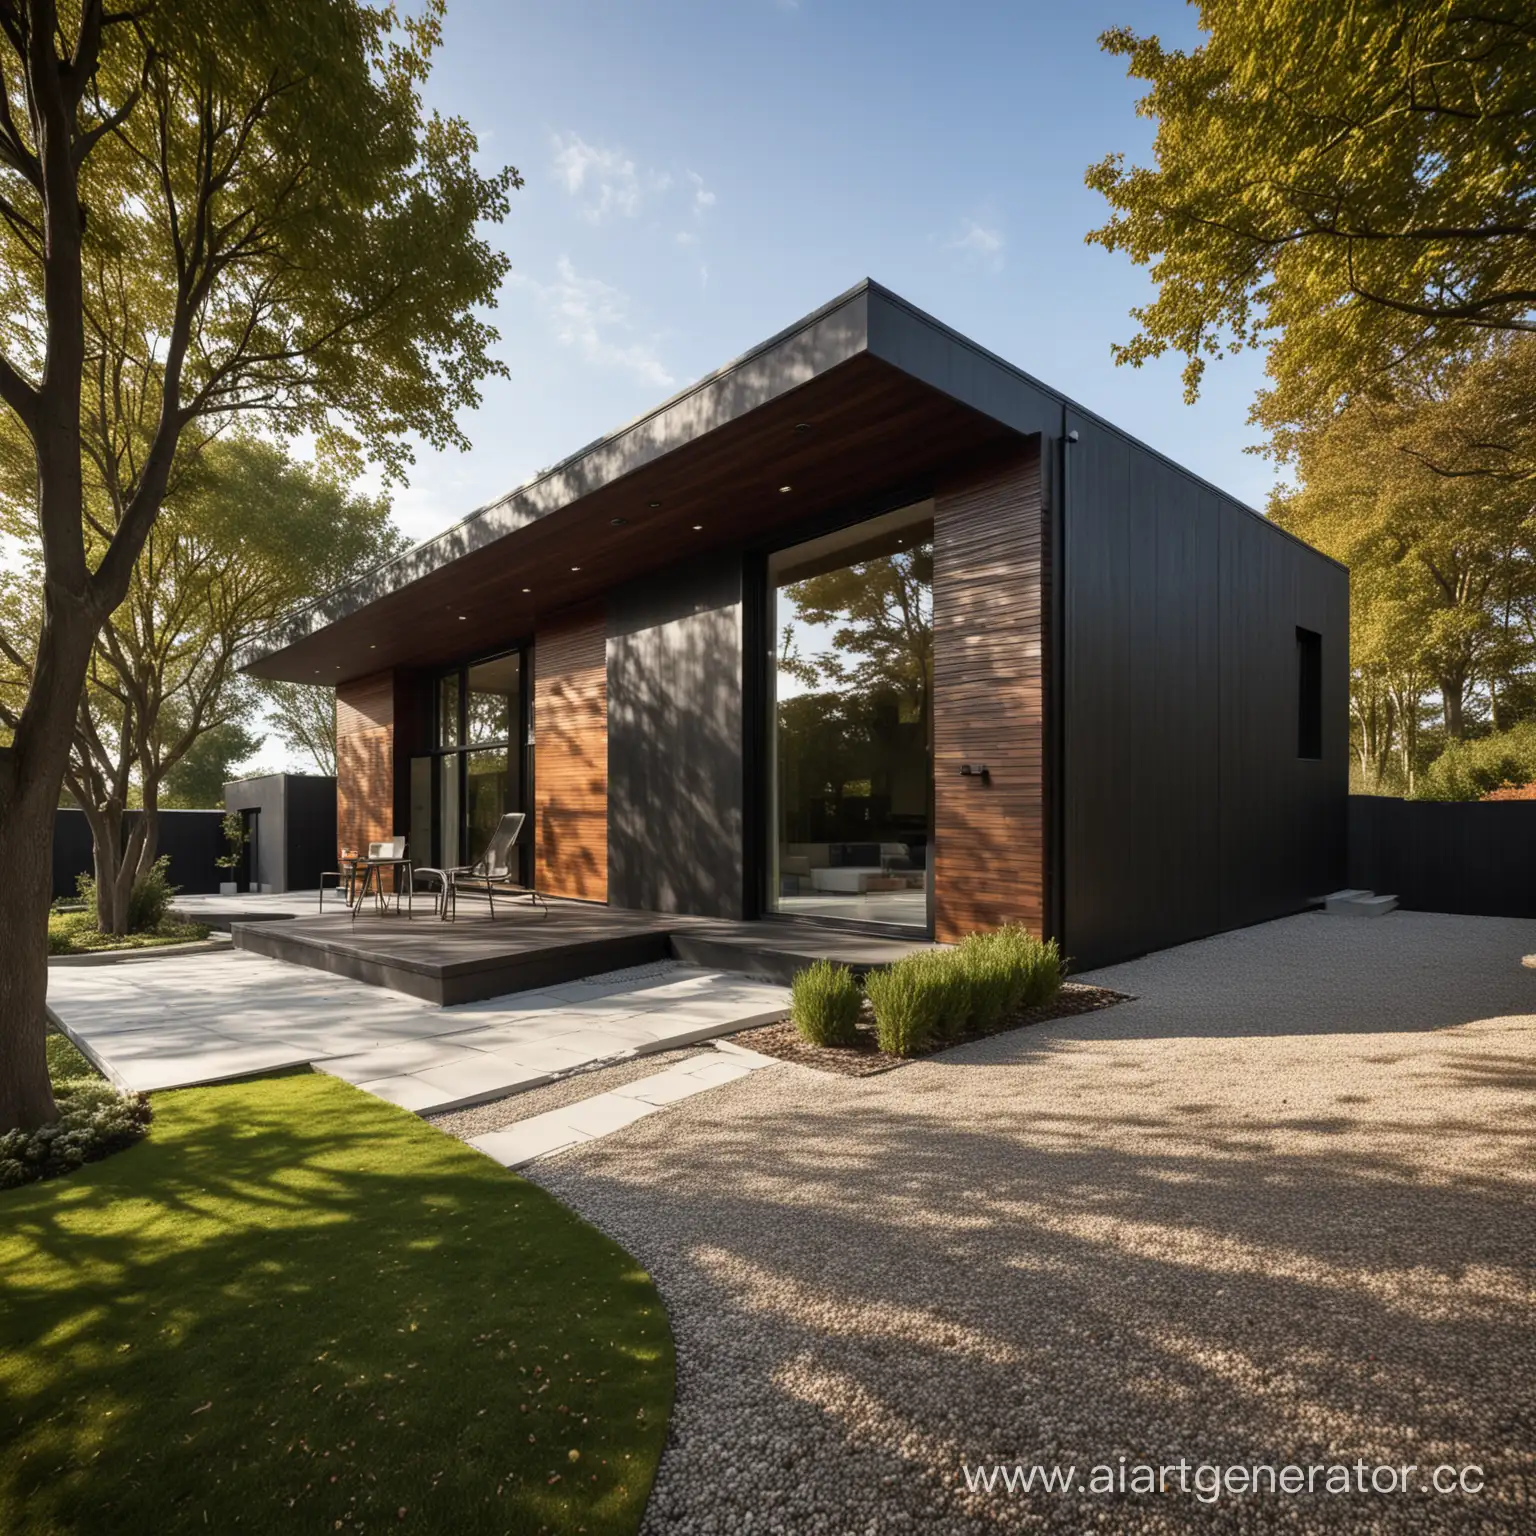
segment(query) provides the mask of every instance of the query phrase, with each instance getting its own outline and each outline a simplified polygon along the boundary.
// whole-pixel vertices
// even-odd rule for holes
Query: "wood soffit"
[[[240,662],[254,676],[331,684],[385,668],[441,665],[515,643],[532,635],[541,618],[698,553],[767,543],[777,535],[888,492],[923,487],[941,467],[1019,438],[1019,431],[868,351],[867,290],[861,287],[774,341],[361,581],[302,611],[250,645]]]

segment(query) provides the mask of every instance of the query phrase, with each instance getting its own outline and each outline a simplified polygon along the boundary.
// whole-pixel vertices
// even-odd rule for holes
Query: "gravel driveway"
[[[1067,1530],[1536,1530],[1536,1111],[1536,973],[1518,965],[1536,946],[1536,923],[1401,913],[1380,920],[1298,916],[1092,975],[1140,999],[1105,1012],[1053,1022],[862,1081],[777,1065],[534,1168],[532,1175],[627,1245],[658,1279],[678,1342],[679,1389],[671,1439],[647,1518],[655,1533]],[[1115,1468],[1160,1465],[1417,1464],[1405,1494],[1228,1494],[1209,1504],[1194,1491],[1121,1495],[967,1492],[963,1468],[1000,1462]],[[1438,1464],[1481,1467],[1482,1494],[1420,1494],[1421,1475]]]

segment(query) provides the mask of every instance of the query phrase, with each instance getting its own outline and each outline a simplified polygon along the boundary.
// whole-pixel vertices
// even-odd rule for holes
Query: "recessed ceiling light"
[[[315,669],[314,674],[318,676],[319,674],[319,669]]]
[[[782,494],[789,494],[792,490],[792,486],[787,484],[779,486],[779,492]]]
[[[369,649],[375,649],[377,648],[376,644],[370,644]]]
[[[582,568],[578,565],[574,565],[570,568],[572,572],[579,572]]]
[[[801,421],[795,424],[794,430],[798,432],[803,432],[810,429],[810,423]]]
[[[629,520],[623,517],[615,517],[611,519],[611,526],[617,527],[626,525]]]
[[[467,619],[467,615],[461,613],[458,617],[459,621],[464,621]]]
[[[647,504],[650,509],[658,509],[662,504],[660,500],[652,499]]]
[[[700,524],[696,524],[692,525],[694,531],[701,531],[704,526]]]
[[[532,592],[530,587],[525,587],[521,589],[524,594]]]

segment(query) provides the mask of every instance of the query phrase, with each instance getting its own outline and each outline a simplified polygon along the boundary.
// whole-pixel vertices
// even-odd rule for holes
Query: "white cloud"
[[[695,214],[700,216],[715,205],[717,200],[715,192],[708,188],[702,177],[691,169],[687,175],[693,194],[693,207]]]
[[[995,269],[1000,269],[1003,263],[1003,253],[1007,240],[999,229],[981,223],[974,219],[967,219],[960,235],[946,242],[945,248],[985,261]]]
[[[643,172],[622,149],[592,145],[576,133],[554,135],[554,173],[570,196],[583,199],[583,215],[597,223],[613,215],[632,218],[638,214],[646,195],[666,192],[673,182],[667,173]]]
[[[513,279],[535,293],[557,339],[595,366],[627,371],[651,387],[668,389],[675,383],[651,342],[637,336],[627,294],[602,280],[578,275],[568,257],[560,257],[555,279],[547,284],[523,276]]]

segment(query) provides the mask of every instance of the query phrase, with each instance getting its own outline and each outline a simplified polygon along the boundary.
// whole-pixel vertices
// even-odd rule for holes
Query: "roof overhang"
[[[334,683],[392,666],[432,666],[506,646],[532,633],[540,616],[582,602],[689,555],[765,542],[778,530],[909,487],[916,495],[942,466],[1036,432],[1059,429],[1062,397],[867,281],[625,427],[600,439],[442,533],[289,617],[243,650],[241,669],[261,678]]]

